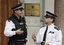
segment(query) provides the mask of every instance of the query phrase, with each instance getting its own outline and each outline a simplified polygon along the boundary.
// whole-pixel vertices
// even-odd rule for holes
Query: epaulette
[[[11,17],[10,17],[7,19],[9,23],[11,21]]]
[[[57,30],[61,30],[57,27],[53,27]]]
[[[8,19],[8,23],[9,22],[12,20]]]

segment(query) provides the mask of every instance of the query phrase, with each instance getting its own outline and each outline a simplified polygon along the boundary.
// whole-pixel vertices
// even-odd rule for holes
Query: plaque
[[[40,16],[40,4],[35,4],[37,3],[33,4],[35,3],[31,4],[33,3],[26,3],[25,6],[25,15],[28,16]]]

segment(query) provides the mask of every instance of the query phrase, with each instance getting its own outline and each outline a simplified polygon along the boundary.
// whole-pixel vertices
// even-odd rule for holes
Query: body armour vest
[[[25,31],[23,33],[19,35],[20,34],[17,34],[11,37],[8,37],[12,40],[23,39],[27,38],[27,32],[25,19],[23,16],[21,19],[21,16],[19,20],[14,14],[9,18],[8,17],[8,21],[12,21],[15,25],[15,29],[12,29],[12,31],[16,31],[16,30],[21,28],[21,30]]]

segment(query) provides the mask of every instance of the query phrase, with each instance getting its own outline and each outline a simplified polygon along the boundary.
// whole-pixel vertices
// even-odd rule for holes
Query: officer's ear
[[[53,20],[55,19],[51,18],[51,22],[53,22]]]

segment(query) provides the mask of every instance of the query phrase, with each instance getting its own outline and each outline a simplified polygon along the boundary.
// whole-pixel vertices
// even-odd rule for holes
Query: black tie
[[[43,37],[43,41],[46,41],[46,36],[48,28],[48,26],[47,26]]]
[[[48,28],[48,27],[47,25],[45,32],[44,31],[43,41],[46,41],[46,36]],[[41,45],[44,45],[44,42],[41,42]]]

